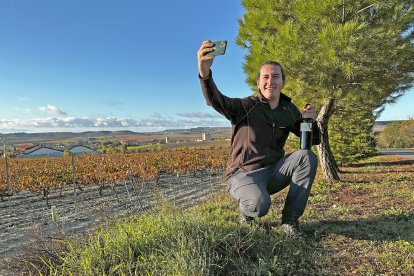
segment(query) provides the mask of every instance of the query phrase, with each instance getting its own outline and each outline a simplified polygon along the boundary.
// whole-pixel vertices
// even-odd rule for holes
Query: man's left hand
[[[303,109],[302,109],[301,113],[303,118],[310,118],[314,120],[316,120],[318,115],[318,110],[313,107],[312,105],[308,104],[307,103]]]

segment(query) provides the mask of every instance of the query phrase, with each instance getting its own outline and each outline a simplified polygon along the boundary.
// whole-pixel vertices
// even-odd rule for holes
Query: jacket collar
[[[291,102],[291,98],[286,95],[283,93],[281,93],[280,96],[279,102],[282,106],[283,105],[287,103],[289,103]],[[261,93],[262,92],[258,91],[258,95],[257,96],[260,102],[266,104],[267,104],[267,101]]]

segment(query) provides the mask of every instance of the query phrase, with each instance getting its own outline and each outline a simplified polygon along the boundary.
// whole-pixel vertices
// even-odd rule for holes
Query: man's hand
[[[211,66],[212,66],[214,58],[214,56],[205,56],[205,54],[214,50],[213,47],[214,44],[210,41],[206,40],[208,41],[203,41],[203,42],[197,54],[198,60],[198,64],[199,74],[201,78],[207,78],[209,75]]]
[[[302,114],[302,118],[310,118],[314,120],[316,120],[318,115],[318,110],[314,108],[314,107],[309,104],[306,104],[304,108],[303,108],[301,112]]]

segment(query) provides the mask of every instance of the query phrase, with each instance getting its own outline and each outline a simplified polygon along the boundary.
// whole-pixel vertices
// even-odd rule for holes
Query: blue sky
[[[157,1],[125,0],[119,1],[99,0],[74,0],[68,1],[44,0],[34,1],[0,0],[0,133],[22,131],[30,132],[106,130],[125,129],[137,131],[151,131],[169,128],[186,128],[200,126],[229,126],[228,122],[206,105],[198,83],[196,52],[204,39],[218,40],[223,39],[229,40],[226,54],[217,58],[213,67],[216,83],[225,94],[232,97],[244,97],[252,92],[245,82],[245,76],[242,68],[244,52],[235,43],[238,31],[238,18],[242,16],[243,10],[239,0],[183,1]],[[407,119],[409,115],[414,115],[408,104],[414,102],[414,94],[411,90],[395,104],[387,107],[380,119],[385,120]]]

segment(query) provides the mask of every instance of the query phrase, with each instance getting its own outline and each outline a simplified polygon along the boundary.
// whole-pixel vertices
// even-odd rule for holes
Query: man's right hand
[[[210,73],[210,69],[213,63],[214,57],[215,56],[205,56],[206,53],[213,51],[213,46],[214,44],[210,41],[206,40],[205,42],[204,40],[199,50],[197,55],[198,59],[198,66],[199,74],[201,78],[206,78],[208,77]]]

